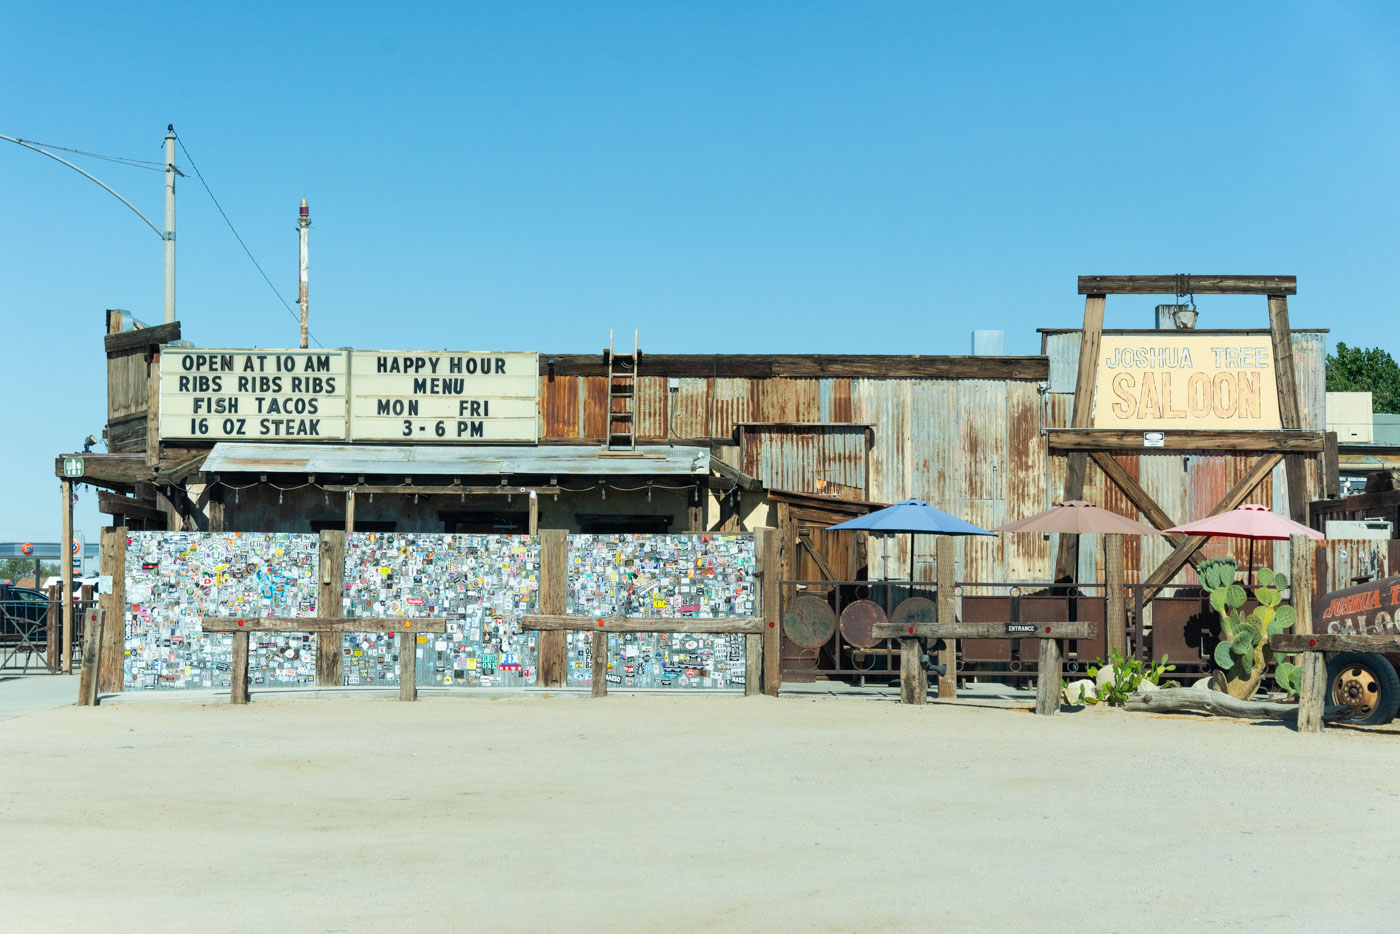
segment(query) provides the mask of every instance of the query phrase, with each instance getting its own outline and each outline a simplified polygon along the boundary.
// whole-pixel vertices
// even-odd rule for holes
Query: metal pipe
[[[164,294],[164,323],[172,323],[176,320],[175,313],[175,179],[176,175],[175,162],[175,134],[171,123],[167,128],[167,135],[165,139],[165,227]]]
[[[97,178],[71,162],[43,149],[36,145],[22,139],[0,134],[0,140],[9,141],[47,156],[78,172],[114,196],[131,210],[139,217],[159,236],[164,237],[160,230],[138,209],[113,189]]]
[[[309,259],[308,230],[311,223],[307,201],[304,197],[300,202],[298,221],[299,247],[299,295],[300,317],[300,347],[304,349],[308,348],[309,332],[309,304],[308,293]]]

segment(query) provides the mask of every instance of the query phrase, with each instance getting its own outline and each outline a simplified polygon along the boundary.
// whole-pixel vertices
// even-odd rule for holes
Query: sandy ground
[[[108,702],[100,708],[34,709],[0,722],[0,927],[7,931],[554,931],[1074,931],[1394,929],[1400,828],[1400,729],[1337,729],[1305,737],[1282,725],[1092,710],[1039,719],[1022,710],[957,702],[909,708],[879,699],[614,696],[599,700],[571,696],[431,697],[409,705],[385,698],[255,697],[254,704]]]

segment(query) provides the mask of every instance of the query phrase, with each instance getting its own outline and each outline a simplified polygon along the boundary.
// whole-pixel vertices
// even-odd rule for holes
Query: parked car
[[[0,584],[0,641],[14,642],[26,638],[33,639],[46,623],[49,604],[47,596],[40,591],[7,584]]]

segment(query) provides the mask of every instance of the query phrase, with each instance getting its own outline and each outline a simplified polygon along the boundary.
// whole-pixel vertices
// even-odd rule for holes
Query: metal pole
[[[303,198],[300,203],[298,221],[299,245],[299,295],[300,317],[300,347],[304,349],[309,348],[309,314],[308,283],[309,261],[308,230],[311,223],[307,201]]]
[[[165,224],[164,295],[164,323],[170,324],[175,321],[175,159],[175,136],[173,125],[168,125],[165,141]]]

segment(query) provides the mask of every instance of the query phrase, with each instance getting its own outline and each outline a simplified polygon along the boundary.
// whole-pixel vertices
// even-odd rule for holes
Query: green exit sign
[[[84,473],[84,467],[83,458],[79,457],[65,457],[63,460],[63,469],[65,477],[81,477]]]

